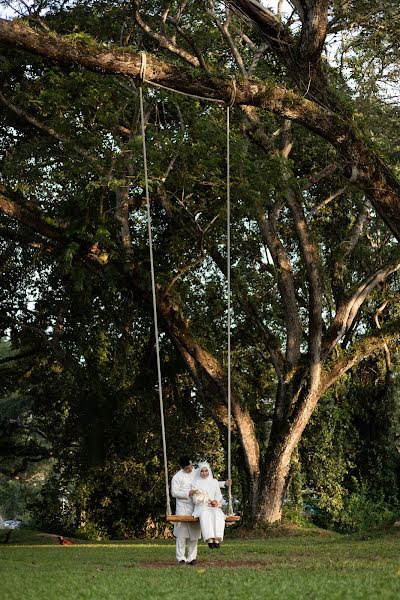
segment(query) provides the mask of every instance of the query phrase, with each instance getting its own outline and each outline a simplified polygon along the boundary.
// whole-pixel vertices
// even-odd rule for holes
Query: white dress
[[[220,507],[222,500],[222,496],[218,481],[210,476],[206,478],[196,477],[191,487],[199,492],[193,496],[194,504],[193,517],[199,517],[201,532],[204,542],[210,539],[217,539],[222,540],[224,535],[225,523],[225,516]],[[208,505],[211,500],[215,500],[219,503],[217,507],[212,507]]]

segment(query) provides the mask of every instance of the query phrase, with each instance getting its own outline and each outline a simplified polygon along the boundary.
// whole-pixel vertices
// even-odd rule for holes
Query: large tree
[[[400,240],[400,187],[389,165],[391,147],[385,147],[378,113],[397,118],[396,107],[386,105],[377,94],[370,98],[353,92],[338,65],[330,65],[324,57],[328,33],[344,31],[351,21],[370,33],[372,25],[363,15],[364,5],[321,2],[292,2],[293,13],[285,18],[280,1],[276,13],[250,0],[226,2],[127,2],[33,3],[27,20],[0,20],[0,42],[4,44],[2,89],[3,173],[0,194],[4,251],[14,246],[43,263],[43,274],[56,265],[61,288],[72,274],[93,272],[143,312],[149,312],[150,295],[141,207],[142,187],[138,142],[137,79],[142,71],[146,83],[205,98],[206,103],[175,102],[156,92],[147,93],[146,114],[150,157],[158,280],[157,305],[162,327],[193,378],[199,400],[219,425],[225,424],[227,382],[220,331],[207,324],[207,317],[217,326],[221,321],[221,283],[226,274],[220,219],[223,169],[220,108],[211,108],[211,101],[222,101],[234,106],[234,205],[233,250],[236,258],[232,275],[235,308],[234,363],[237,367],[231,405],[246,474],[250,516],[260,522],[279,520],[289,476],[291,456],[321,396],[338,378],[371,353],[382,350],[389,357],[388,341],[399,336],[396,310],[391,305],[397,291],[394,275],[400,269],[399,250],[386,228]],[[66,362],[65,324],[72,320],[68,298],[58,298],[58,310],[48,304],[45,313],[52,324],[50,347]],[[378,317],[385,306],[389,324],[383,328]],[[374,219],[367,198],[387,226]],[[3,323],[13,324],[12,306]],[[139,50],[146,50],[146,66]]]

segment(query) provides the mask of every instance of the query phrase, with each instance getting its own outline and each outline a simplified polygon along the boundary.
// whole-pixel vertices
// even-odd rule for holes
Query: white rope
[[[227,167],[227,401],[228,411],[227,428],[228,426],[227,439],[228,469],[228,479],[232,481],[231,464],[231,256],[230,251],[231,241],[230,231],[231,233],[230,204],[230,106],[227,106],[227,118],[226,122],[227,138],[227,155],[226,159]],[[228,514],[233,515],[232,493],[231,484],[228,487]]]
[[[165,90],[182,95],[193,98],[221,104],[226,104],[225,100],[210,97],[193,94],[188,92],[182,91],[145,79],[145,73],[147,61],[146,53],[142,51],[141,56],[142,60],[139,75],[141,82],[146,84],[150,86]],[[228,105],[232,107],[236,99],[236,83],[233,79],[232,86],[231,97]]]
[[[232,79],[232,83],[231,94],[230,99],[228,103],[228,107],[231,108],[233,107],[236,101],[237,92],[237,88],[235,79]]]
[[[147,85],[169,91],[178,94],[202,100],[206,100],[207,102],[211,102],[223,104],[226,104],[224,100],[220,99],[212,98],[198,95],[182,91],[159,84],[149,80],[143,79],[143,83],[147,84]]]
[[[147,213],[149,248],[151,277],[153,309],[155,341],[157,361],[158,383],[159,400],[160,408],[162,437],[164,466],[166,496],[166,512],[167,516],[171,515],[171,510],[169,488],[168,468],[164,411],[162,387],[161,369],[157,313],[156,300],[156,290],[154,270],[153,249],[151,221],[150,200],[149,194],[148,175],[145,129],[144,119],[143,96],[142,85],[139,90],[141,122],[144,170]],[[144,81],[145,64],[145,54],[142,54],[142,63],[143,79]]]

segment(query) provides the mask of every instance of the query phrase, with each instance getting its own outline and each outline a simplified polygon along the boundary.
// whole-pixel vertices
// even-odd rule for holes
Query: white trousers
[[[176,558],[178,562],[184,561],[189,563],[197,558],[197,550],[198,540],[191,540],[188,538],[180,537],[176,537]],[[187,544],[187,559],[185,554],[186,546]]]
[[[225,522],[225,516],[221,509],[212,507],[206,507],[201,510],[199,517],[202,536],[204,541],[206,541],[211,538],[218,538],[222,540],[224,536]]]

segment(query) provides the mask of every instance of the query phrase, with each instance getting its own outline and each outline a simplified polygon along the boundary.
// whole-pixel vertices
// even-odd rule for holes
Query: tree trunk
[[[312,414],[321,396],[322,386],[318,389],[310,389],[308,393],[298,400],[297,406],[294,407],[290,419],[283,421],[283,425],[278,425],[271,431],[270,442],[266,459],[262,469],[262,477],[260,483],[260,490],[259,503],[256,518],[258,524],[275,522],[281,520],[283,503],[289,481],[290,473],[291,457]]]
[[[257,524],[262,524],[266,523],[270,524],[281,520],[282,516],[282,507],[289,479],[290,462],[290,458],[284,460],[279,456],[277,459],[266,465],[266,476],[263,482],[256,514],[255,520]]]

